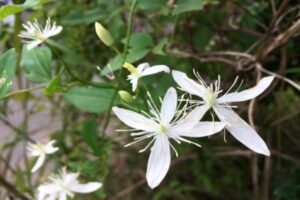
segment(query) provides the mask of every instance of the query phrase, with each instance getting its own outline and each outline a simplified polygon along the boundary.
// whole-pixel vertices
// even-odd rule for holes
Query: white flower
[[[37,190],[37,200],[67,200],[68,196],[72,198],[76,195],[73,193],[90,193],[95,191],[99,189],[102,185],[101,183],[97,182],[91,182],[84,184],[80,184],[77,179],[78,179],[79,174],[77,173],[67,173],[66,169],[64,167],[63,169],[59,175],[50,176],[49,179],[50,181],[39,186]]]
[[[274,76],[270,76],[262,78],[256,86],[246,90],[239,92],[230,92],[230,91],[236,83],[237,79],[236,78],[234,82],[230,88],[225,94],[220,97],[218,97],[222,90],[220,90],[220,77],[215,83],[208,86],[205,83],[201,78],[199,74],[195,74],[199,80],[199,83],[189,78],[188,78],[186,74],[178,71],[172,71],[173,77],[176,82],[181,88],[183,90],[193,95],[196,95],[204,100],[196,102],[207,110],[206,111],[210,108],[212,108],[221,121],[227,122],[228,124],[226,128],[236,139],[255,152],[269,156],[270,152],[264,141],[261,138],[254,129],[241,118],[231,109],[233,106],[229,105],[230,103],[244,101],[252,99],[256,97],[266,90],[274,79]]]
[[[154,74],[161,72],[169,73],[170,71],[169,67],[168,67],[165,65],[157,65],[150,67],[151,66],[147,63],[143,63],[141,64],[136,68],[132,65],[128,63],[126,63],[122,66],[125,68],[130,72],[130,75],[128,75],[128,81],[129,79],[132,86],[132,91],[135,91],[137,87],[138,81],[140,78],[146,76]]]
[[[219,122],[199,122],[205,113],[207,109],[206,107],[199,107],[191,111],[188,115],[184,115],[186,106],[185,104],[182,109],[178,111],[177,100],[177,94],[175,88],[170,88],[162,101],[161,110],[158,109],[151,98],[148,102],[150,109],[150,114],[145,113],[145,116],[132,111],[116,107],[112,108],[117,117],[125,124],[133,129],[119,131],[132,131],[131,136],[136,136],[135,141],[125,146],[126,147],[148,138],[152,138],[146,147],[138,152],[143,152],[149,148],[153,144],[148,162],[146,177],[148,184],[151,188],[157,187],[166,175],[170,166],[171,158],[170,146],[174,151],[177,157],[178,154],[169,140],[172,139],[177,143],[186,142],[199,146],[199,145],[183,137],[201,137],[213,134],[224,128],[225,123]]]
[[[52,140],[45,145],[40,143],[35,143],[37,144],[30,143],[27,147],[29,156],[34,157],[38,157],[37,161],[36,162],[31,171],[32,173],[37,171],[43,164],[45,160],[47,154],[52,154],[58,150],[59,150],[59,148],[53,146],[54,142],[55,144],[55,140]]]
[[[19,36],[26,39],[26,41],[24,42],[28,43],[27,48],[29,50],[30,50],[42,43],[49,38],[58,34],[63,30],[62,26],[56,26],[56,22],[55,21],[52,25],[49,17],[46,22],[46,24],[44,28],[43,29],[36,19],[33,23],[31,22],[27,22],[27,24],[23,24],[23,26],[26,30],[27,31],[22,31],[20,35]]]

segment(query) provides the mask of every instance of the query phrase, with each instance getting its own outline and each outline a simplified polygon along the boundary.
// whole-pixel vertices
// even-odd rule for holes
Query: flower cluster
[[[157,187],[165,177],[169,169],[171,162],[171,149],[178,156],[174,143],[182,144],[182,142],[191,144],[201,147],[198,143],[192,141],[190,138],[197,138],[210,136],[219,132],[224,129],[231,133],[233,137],[250,149],[257,153],[269,156],[270,152],[266,144],[254,129],[247,123],[232,109],[238,106],[232,105],[232,103],[246,101],[255,98],[266,90],[270,85],[275,77],[271,76],[267,77],[261,79],[255,87],[238,92],[237,90],[232,92],[238,80],[237,78],[230,88],[225,93],[221,88],[221,81],[219,76],[216,82],[208,84],[204,81],[198,73],[195,73],[196,81],[188,77],[185,73],[173,70],[172,75],[173,79],[179,86],[181,90],[189,94],[189,96],[195,96],[199,99],[178,98],[177,91],[172,86],[168,89],[159,107],[155,102],[147,90],[148,98],[146,102],[149,109],[140,113],[118,107],[113,107],[113,111],[118,118],[131,129],[118,130],[118,131],[129,132],[135,137],[133,142],[129,143],[125,147],[135,144],[143,140],[149,139],[150,140],[146,146],[138,152],[140,153],[150,149],[151,151],[147,167],[146,177],[148,185],[152,188]],[[49,177],[49,181],[38,187],[37,196],[37,200],[56,199],[63,200],[74,197],[74,193],[89,193],[98,190],[103,184],[96,182],[92,182],[85,184],[81,184],[77,181],[79,174],[75,173],[67,173],[65,167],[60,174]],[[29,50],[62,31],[62,27],[55,24],[51,25],[50,19],[48,19],[44,30],[36,21],[23,26],[28,32],[23,32],[20,36],[27,39],[28,47]],[[142,63],[136,67],[131,64],[125,62],[123,67],[129,71],[128,79],[130,82],[133,92],[137,91],[139,81],[142,77],[162,72],[170,73],[170,68],[165,65],[157,65],[150,67],[149,63]],[[46,144],[29,144],[28,149],[30,157],[38,157],[36,162],[31,171],[36,172],[43,164],[47,156],[54,153],[60,149],[54,146],[55,141],[51,141]],[[100,24],[97,23],[95,25],[97,36],[108,46],[113,46],[114,42],[109,32]],[[205,114],[211,110],[218,117],[220,121],[201,121]],[[119,93],[123,100],[130,102],[134,100],[127,91],[120,91]]]
[[[237,81],[237,78],[229,89],[222,96],[221,83],[220,78],[212,84],[206,84],[199,74],[195,72],[198,82],[187,77],[185,73],[173,70],[172,75],[175,82],[179,85],[181,90],[195,96],[199,97],[201,100],[180,99],[178,104],[178,99],[176,91],[173,87],[169,88],[162,101],[160,110],[155,104],[150,95],[148,102],[149,112],[138,113],[125,109],[117,107],[113,108],[114,113],[123,123],[132,128],[127,130],[118,130],[131,132],[131,136],[135,136],[134,142],[128,144],[126,147],[146,139],[151,139],[147,146],[138,152],[145,152],[152,144],[150,156],[148,162],[146,176],[148,184],[151,188],[157,187],[166,175],[171,163],[171,153],[170,149],[173,149],[177,157],[177,152],[171,141],[178,143],[184,142],[200,146],[199,144],[193,142],[185,137],[193,138],[209,136],[219,132],[224,128],[230,132],[236,139],[255,152],[268,156],[270,155],[270,151],[264,142],[254,129],[233,111],[234,106],[231,103],[249,100],[255,98],[268,88],[274,78],[273,76],[266,77],[260,80],[258,84],[254,87],[240,92],[235,91],[231,92]],[[138,78],[142,77],[143,71],[152,69],[143,67],[146,64],[141,64],[136,68],[128,63],[124,67],[128,69],[131,73],[128,77],[134,90],[137,88]],[[221,122],[215,121],[208,121],[204,122],[200,121],[208,110],[213,110]],[[151,74],[163,71],[167,72],[169,68],[163,65],[154,66]],[[187,102],[183,105],[179,105],[183,102]]]

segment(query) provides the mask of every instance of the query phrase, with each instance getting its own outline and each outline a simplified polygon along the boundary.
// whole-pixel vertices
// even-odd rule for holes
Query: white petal
[[[52,154],[60,149],[58,148],[53,146],[56,141],[54,140],[51,141],[46,144],[45,150],[46,148],[46,153],[48,154]]]
[[[203,137],[212,135],[219,132],[223,129],[225,128],[226,123],[222,122],[199,122],[194,128],[189,131],[186,131],[181,133],[180,136],[193,137]]]
[[[63,30],[62,26],[59,26],[54,29],[46,33],[45,37],[48,38],[54,36],[58,34]]]
[[[157,126],[157,124],[152,120],[147,118],[142,115],[132,111],[116,107],[112,107],[114,108],[112,109],[116,116],[124,123],[128,126],[136,129],[148,131],[152,131],[156,130]]]
[[[137,89],[138,83],[138,81],[139,79],[135,77],[131,76],[133,75],[128,75],[132,78],[130,78],[130,82],[132,86],[132,90],[133,92]]]
[[[230,124],[226,126],[226,128],[235,138],[246,146],[250,149],[258,153],[268,156],[270,155],[270,152],[264,141],[262,139],[252,127],[248,124],[241,118],[232,110],[224,107],[219,106],[215,107],[214,108],[217,115],[222,121],[227,122]]]
[[[141,76],[145,76],[158,73],[161,72],[169,73],[170,71],[169,67],[168,67],[165,65],[156,65],[145,69],[144,70],[141,74]]]
[[[43,164],[45,160],[46,156],[45,154],[41,154],[38,158],[36,162],[31,171],[33,173],[37,171]]]
[[[149,187],[153,189],[159,185],[166,175],[170,166],[171,159],[169,142],[167,136],[165,135],[158,135],[154,144],[151,150],[150,156],[148,161],[146,177]]]
[[[252,99],[256,97],[262,93],[269,87],[272,82],[274,78],[274,76],[269,76],[261,79],[257,85],[249,89],[244,90],[240,92],[235,92],[224,95],[216,100],[218,101],[216,102],[221,103],[238,102],[242,101],[246,101]]]
[[[141,63],[143,64],[139,64],[137,68],[138,72],[141,74],[145,69],[150,67],[149,63]]]
[[[176,114],[177,104],[177,94],[176,90],[172,87],[170,88],[169,88],[164,97],[161,108],[160,115],[162,123],[167,124],[169,124],[175,115]]]
[[[90,193],[95,191],[99,189],[102,185],[101,183],[97,182],[89,182],[91,183],[83,184],[74,184],[70,186],[70,190],[73,192],[78,193]]]
[[[28,51],[29,51],[35,47],[42,43],[43,42],[39,40],[35,40],[27,44],[27,46],[26,46]]]
[[[191,111],[184,119],[179,122],[174,126],[170,128],[170,131],[175,134],[182,135],[186,132],[190,130],[196,126],[203,117],[208,110],[209,110],[210,106],[206,105],[201,105],[203,106],[198,106]]]
[[[69,174],[64,174],[63,177],[63,181],[65,185],[69,185],[73,183],[77,182],[77,179],[79,175],[78,173],[67,173]]]
[[[60,192],[59,199],[60,200],[67,200],[67,196],[66,193],[62,192],[61,194]]]
[[[202,85],[201,85],[195,81],[187,77],[188,76],[184,73],[179,71],[173,70],[172,72],[173,78],[177,84],[181,87],[181,89],[193,95],[195,95],[201,97],[202,99],[206,96],[204,94],[205,92],[205,87]]]

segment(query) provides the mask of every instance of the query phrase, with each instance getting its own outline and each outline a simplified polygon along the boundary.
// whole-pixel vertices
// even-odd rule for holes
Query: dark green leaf
[[[84,12],[80,12],[78,11],[74,12],[67,16],[63,19],[62,23],[66,25],[74,25],[88,23],[94,22],[98,20],[104,19],[109,13],[105,10],[101,8],[95,8],[97,9],[88,10]]]
[[[29,81],[36,82],[46,82],[51,80],[51,70],[52,72],[51,63],[51,52],[49,48],[45,47],[36,47],[28,52],[27,48],[23,48],[22,55],[21,65],[24,69],[26,72],[26,77]]]
[[[152,49],[154,50],[152,50],[154,54],[161,55],[166,55],[165,51],[164,50],[165,44],[166,46],[168,42],[167,38],[164,38],[160,40],[157,46]]]
[[[2,20],[8,16],[14,14],[21,12],[26,9],[49,2],[49,0],[27,0],[26,2],[22,4],[6,5],[0,8],[0,20]]]
[[[78,108],[88,112],[95,113],[100,113],[105,111],[109,109],[112,100],[115,93],[115,89],[98,88],[94,87],[77,87],[69,90],[68,92],[64,93],[64,96],[66,100]]]
[[[97,123],[95,119],[90,119],[92,120],[85,121],[83,127],[82,136],[86,144],[93,150],[94,154],[96,154],[100,153],[100,147],[97,141],[98,140],[97,135]]]
[[[176,5],[176,6],[173,11],[172,14],[175,15],[187,12],[198,10],[202,10],[203,8],[203,4],[202,0],[180,0]]]
[[[14,49],[12,49],[1,55],[0,60],[0,97],[4,96],[9,89],[12,83],[16,70],[17,62],[16,53]]]

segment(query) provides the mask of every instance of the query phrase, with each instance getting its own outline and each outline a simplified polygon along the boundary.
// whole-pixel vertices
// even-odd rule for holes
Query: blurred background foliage
[[[197,140],[204,147],[200,148],[184,145],[177,146],[181,157],[174,159],[167,177],[157,189],[150,191],[145,180],[145,171],[149,151],[139,155],[137,151],[143,143],[127,149],[122,146],[131,140],[127,134],[114,132],[123,126],[110,113],[111,103],[135,109],[146,109],[143,102],[144,90],[137,94],[133,102],[126,103],[116,95],[116,89],[89,86],[69,75],[58,76],[59,68],[66,63],[75,75],[83,80],[105,83],[116,83],[112,76],[117,74],[122,65],[122,57],[103,44],[95,34],[94,21],[101,22],[113,36],[116,48],[122,50],[126,41],[126,34],[132,1],[128,0],[39,0],[15,1],[24,4],[8,8],[3,6],[10,1],[3,1],[0,10],[1,27],[0,32],[0,74],[4,71],[3,66],[11,65],[12,75],[16,70],[16,76],[10,76],[15,90],[38,87],[43,93],[24,92],[1,100],[1,123],[6,125],[10,114],[9,101],[18,101],[24,104],[36,102],[35,110],[44,109],[43,104],[52,104],[50,112],[59,114],[61,123],[58,129],[47,134],[57,140],[61,150],[50,161],[56,170],[65,164],[71,170],[80,172],[82,179],[86,181],[102,181],[105,187],[95,194],[75,197],[78,199],[202,199],[206,200],[223,199],[276,199],[293,200],[300,199],[300,116],[300,98],[299,91],[286,82],[283,77],[287,77],[297,83],[300,81],[299,26],[300,7],[299,2],[284,0],[255,1],[251,0],[138,0],[132,19],[132,27],[126,61],[136,65],[143,62],[168,65],[172,69],[181,70],[193,77],[193,70],[198,71],[208,82],[216,79],[219,74],[222,78],[222,86],[227,89],[237,75],[244,81],[242,88],[254,86],[258,76],[266,76],[272,71],[280,76],[266,93],[257,99],[252,117],[257,130],[268,144],[273,156],[269,158],[254,154],[230,137],[221,133],[215,136]],[[55,53],[46,47],[39,47],[29,52],[25,48],[21,49],[21,42],[18,36],[22,23],[36,19],[43,24],[49,16],[63,27],[63,32],[49,41],[55,48]],[[13,178],[7,179],[6,173],[11,158],[5,155],[1,162],[6,166],[1,173],[1,181],[4,195],[17,195],[4,184],[5,180],[22,193],[32,194],[39,183],[44,180],[47,173],[41,172],[38,177],[28,179],[29,170],[33,163],[27,161],[25,169],[19,166],[12,166]],[[170,74],[158,74],[143,79],[157,101],[170,86],[176,86]],[[12,142],[2,144],[2,151],[15,148],[19,141],[33,137],[26,127],[24,122],[18,124],[12,122],[12,132],[19,130]],[[239,104],[238,110],[243,119],[249,120],[249,102]],[[118,90],[132,91],[124,72]],[[1,98],[7,93],[8,88],[1,87]],[[14,17],[4,15],[8,9],[10,13],[17,13]],[[65,63],[60,62],[57,58],[57,54],[63,57]],[[10,48],[16,48],[8,55],[4,55]]]

